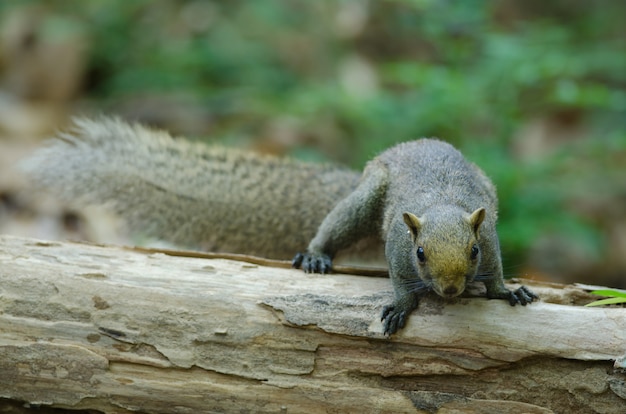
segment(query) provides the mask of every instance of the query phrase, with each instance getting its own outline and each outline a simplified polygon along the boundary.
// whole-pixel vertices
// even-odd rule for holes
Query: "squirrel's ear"
[[[408,212],[404,212],[406,213],[403,213],[403,218],[405,223],[409,228],[411,235],[412,233],[413,239],[416,239],[418,233],[421,228],[422,225],[419,218],[413,214]]]
[[[479,234],[479,228],[483,221],[485,217],[486,212],[485,208],[480,208],[476,210],[469,216],[469,221],[474,231],[477,238],[478,238]]]

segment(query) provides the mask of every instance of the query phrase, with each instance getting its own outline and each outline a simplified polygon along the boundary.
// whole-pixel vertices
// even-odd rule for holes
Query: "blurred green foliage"
[[[198,103],[212,115],[212,135],[234,138],[253,135],[276,119],[294,119],[297,132],[309,138],[310,146],[331,136],[338,160],[360,169],[368,158],[395,143],[424,136],[437,136],[455,144],[494,178],[500,193],[502,246],[514,263],[522,260],[533,240],[550,230],[577,241],[592,255],[600,255],[604,243],[592,218],[571,207],[587,191],[623,192],[625,187],[597,188],[599,182],[620,183],[625,180],[623,166],[626,161],[626,57],[625,2],[606,0],[594,1],[446,1],[426,0],[348,1],[272,0],[252,1],[94,0],[83,2],[53,0],[35,3],[86,21],[92,42],[87,94],[114,107],[114,103],[130,97],[150,93],[172,93]],[[516,155],[516,134],[537,117],[560,119],[586,132],[586,138],[538,156],[527,158]],[[295,154],[315,159],[313,149]],[[1,8],[12,7],[8,1]]]

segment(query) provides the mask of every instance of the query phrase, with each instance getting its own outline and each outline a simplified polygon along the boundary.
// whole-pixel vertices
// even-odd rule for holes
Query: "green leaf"
[[[610,289],[607,289],[603,290],[596,290],[589,293],[601,296],[606,296],[618,298],[626,298],[626,291],[616,290]]]
[[[604,299],[593,302],[586,305],[584,306],[588,307],[591,307],[607,305],[616,304],[626,303],[626,297],[614,297],[612,298]]]

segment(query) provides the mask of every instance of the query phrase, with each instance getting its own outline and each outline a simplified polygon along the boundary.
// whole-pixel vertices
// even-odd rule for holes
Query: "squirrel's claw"
[[[503,284],[494,288],[490,289],[488,285],[487,294],[488,299],[502,299],[507,300],[512,307],[519,303],[523,306],[531,303],[540,297],[538,296],[525,286],[521,286],[517,289],[513,291],[508,290]]]
[[[303,254],[299,252],[293,257],[291,265],[292,265],[292,268],[296,268],[296,269],[300,268],[302,263],[304,259],[304,254]]]
[[[398,329],[402,329],[405,325],[406,319],[406,312],[404,311],[396,310],[396,307],[393,305],[388,305],[383,308],[381,318],[381,322],[383,322],[383,335],[391,335],[395,333]]]
[[[322,254],[318,255],[307,253],[297,253],[292,260],[292,267],[297,268],[301,268],[307,273],[322,273],[320,274],[330,273],[332,266],[332,261],[329,255]]]
[[[394,300],[392,304],[384,307],[381,316],[381,322],[383,322],[383,334],[388,336],[393,334],[404,327],[407,319],[410,314],[418,305],[418,298],[416,295],[408,294]]]
[[[538,296],[525,286],[521,286],[521,287],[514,291],[510,292],[509,301],[511,306],[515,306],[519,302],[523,307],[530,303],[539,298]]]

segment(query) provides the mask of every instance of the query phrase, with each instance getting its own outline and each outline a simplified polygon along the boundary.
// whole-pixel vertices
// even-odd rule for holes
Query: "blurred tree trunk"
[[[389,338],[383,337],[378,315],[382,306],[392,299],[389,279],[338,274],[318,275],[224,259],[204,259],[134,251],[124,248],[52,242],[1,236],[0,241],[0,392],[6,406],[18,401],[68,409],[94,410],[107,413],[274,412],[299,413],[336,412],[488,412],[499,413],[586,412],[623,413],[626,391],[623,356],[626,352],[626,308],[584,308],[577,305],[591,299],[583,290],[572,286],[531,285],[542,301],[523,308],[481,298],[462,298],[447,304],[435,297],[426,298],[402,332]]]

